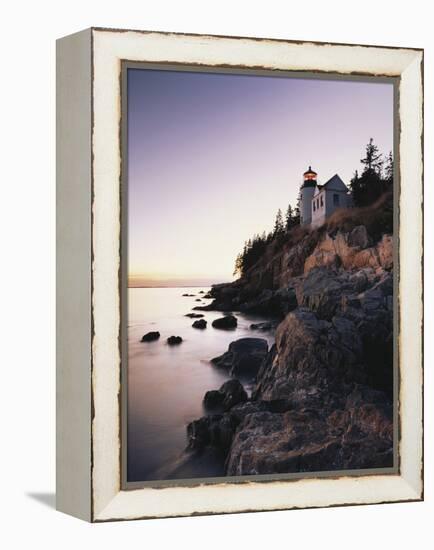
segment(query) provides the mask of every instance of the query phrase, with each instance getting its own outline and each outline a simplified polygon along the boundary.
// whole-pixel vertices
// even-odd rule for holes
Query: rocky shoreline
[[[369,234],[366,226],[360,225],[347,232],[324,230],[306,234],[296,245],[289,243],[267,253],[244,277],[233,283],[213,286],[210,292],[211,304],[193,307],[194,311],[219,311],[233,314],[222,323],[236,325],[236,312],[260,314],[269,318],[269,322],[251,326],[252,331],[275,329],[275,343],[269,350],[266,340],[254,337],[235,340],[222,355],[211,360],[213,367],[226,370],[231,379],[220,388],[211,388],[204,397],[205,415],[187,426],[188,452],[193,456],[211,452],[220,456],[225,475],[249,475],[392,467],[393,460],[393,237],[385,233],[379,238]],[[243,387],[247,380],[254,384],[250,398]]]

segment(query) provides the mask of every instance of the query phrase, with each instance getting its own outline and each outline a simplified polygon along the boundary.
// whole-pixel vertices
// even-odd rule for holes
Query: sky
[[[255,234],[272,230],[277,209],[285,212],[289,202],[295,206],[303,173],[310,165],[318,174],[318,183],[324,183],[337,172],[347,185],[355,170],[360,168],[365,146],[371,136],[383,154],[393,150],[393,85],[388,83],[279,77],[141,69],[128,69],[128,269],[130,286],[199,286],[232,280],[236,255],[242,250],[245,241]]]

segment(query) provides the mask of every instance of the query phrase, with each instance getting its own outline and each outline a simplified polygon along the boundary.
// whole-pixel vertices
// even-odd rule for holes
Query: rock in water
[[[226,316],[216,319],[212,322],[212,326],[215,328],[222,329],[231,329],[236,328],[237,324],[237,319],[235,316],[231,315],[226,315]]]
[[[229,410],[234,406],[240,403],[247,401],[247,394],[243,386],[239,380],[235,379],[231,379],[226,382],[220,387],[219,392],[223,394],[224,397],[223,402],[223,406],[225,410]]]
[[[172,346],[173,345],[177,345],[181,344],[183,340],[182,339],[180,336],[169,336],[171,337],[167,338],[167,344]]]
[[[158,340],[160,337],[160,333],[157,331],[152,331],[154,332],[149,332],[142,336],[141,341],[142,342],[150,342]]]
[[[271,322],[267,322],[255,323],[251,324],[250,327],[251,330],[268,331],[275,329],[277,325],[277,323],[273,322],[269,321]]]
[[[193,322],[192,326],[193,328],[202,329],[206,329],[207,325],[207,321],[203,319],[199,319],[199,320]]]
[[[244,402],[248,399],[247,394],[239,380],[235,379],[231,379],[224,383],[219,390],[213,390],[206,392],[203,401],[204,407],[209,410],[227,411],[236,405]]]
[[[235,427],[230,417],[219,414],[212,415],[203,417],[188,424],[187,429],[188,449],[193,450],[202,451],[208,447],[215,448],[220,452],[227,453],[231,444],[234,435]]]
[[[276,316],[280,318],[297,307],[297,302],[295,292],[291,286],[287,288],[283,288],[273,291],[269,289],[265,289],[257,296],[239,305],[239,310],[248,313],[255,313],[268,316]]]
[[[231,376],[238,377],[255,377],[268,353],[268,344],[265,339],[257,338],[242,338],[232,342],[229,346],[228,351],[222,355],[211,360],[212,363],[218,367],[223,368],[228,370]]]
[[[203,402],[204,407],[208,410],[216,410],[221,408],[223,403],[224,398],[224,394],[217,390],[211,390],[206,392],[204,397]]]
[[[193,313],[189,313],[185,315],[186,317],[193,318],[203,318],[204,316],[204,314]]]
[[[220,309],[220,305],[215,301],[217,300],[213,300],[210,304],[204,305],[199,305],[192,308],[193,310],[202,311],[215,311],[219,310],[220,311],[224,311],[225,309],[224,307]]]

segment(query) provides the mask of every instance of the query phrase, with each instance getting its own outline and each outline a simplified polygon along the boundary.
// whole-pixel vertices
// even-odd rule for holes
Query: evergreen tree
[[[360,188],[359,175],[357,170],[355,170],[354,174],[351,180],[350,181],[350,186],[349,186],[352,193],[355,204],[359,203],[358,202],[357,198],[360,193]]]
[[[393,162],[393,158],[392,151],[390,151],[388,157],[387,155],[386,162],[384,172],[384,178],[387,185],[389,185],[393,184],[393,173],[394,169]]]
[[[281,209],[279,208],[277,213],[276,216],[274,227],[274,235],[278,235],[284,232],[284,228],[283,217]]]
[[[356,181],[352,182],[352,186],[353,198],[355,206],[368,206],[374,202],[382,195],[385,190],[384,180],[382,180],[380,174],[372,170],[365,170],[362,174]]]
[[[291,229],[293,227],[294,223],[294,215],[292,206],[289,204],[287,209],[286,216],[286,229],[287,231]]]
[[[366,166],[365,167],[364,171],[374,171],[381,175],[382,168],[383,164],[383,160],[382,156],[379,151],[377,146],[373,143],[373,138],[370,138],[369,142],[366,146],[365,153],[365,157],[359,161]]]
[[[393,159],[391,155],[386,159],[385,176],[382,174],[384,162],[384,158],[371,138],[365,149],[365,157],[360,161],[364,166],[361,176],[356,170],[350,185],[355,206],[366,206],[371,204],[377,200],[386,190],[390,182],[393,182]],[[389,180],[390,175],[392,179]]]

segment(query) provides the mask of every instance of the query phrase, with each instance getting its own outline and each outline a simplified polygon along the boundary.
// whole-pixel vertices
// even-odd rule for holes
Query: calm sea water
[[[127,413],[128,435],[128,481],[141,481],[182,478],[207,477],[223,474],[220,462],[208,456],[200,460],[188,461],[185,453],[187,424],[203,415],[202,400],[206,391],[219,388],[229,377],[225,372],[217,369],[210,363],[210,359],[224,353],[233,340],[247,336],[266,338],[271,345],[274,336],[269,333],[252,331],[249,324],[265,320],[261,317],[238,314],[238,328],[229,331],[214,329],[210,323],[223,314],[219,312],[202,312],[208,322],[207,330],[192,329],[193,319],[184,316],[196,305],[207,305],[209,300],[196,301],[201,290],[207,292],[209,288],[131,288],[128,293],[128,396]],[[140,343],[141,336],[150,331],[160,331],[161,337],[157,342]],[[169,347],[166,343],[166,338],[173,335],[180,336],[185,340],[178,346]],[[194,294],[194,297],[182,297],[184,293]]]

